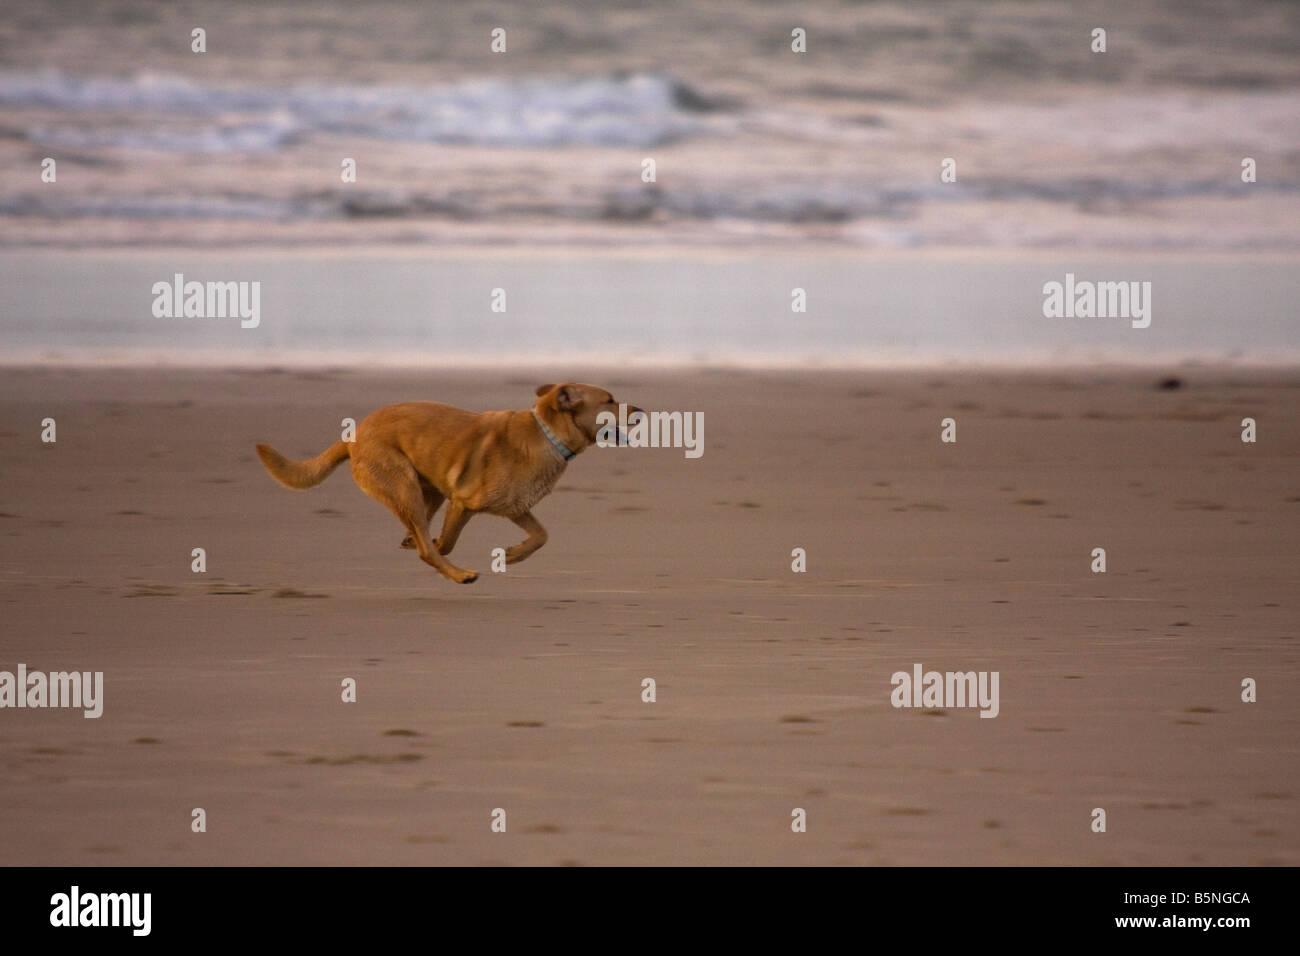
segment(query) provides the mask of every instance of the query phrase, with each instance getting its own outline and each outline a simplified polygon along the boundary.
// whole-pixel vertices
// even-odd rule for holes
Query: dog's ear
[[[535,390],[535,395],[539,397],[545,394],[556,386],[553,384],[547,384],[543,385],[539,385]]]
[[[557,394],[556,403],[557,407],[562,411],[571,411],[582,405],[582,395],[580,391],[571,385],[561,386]]]

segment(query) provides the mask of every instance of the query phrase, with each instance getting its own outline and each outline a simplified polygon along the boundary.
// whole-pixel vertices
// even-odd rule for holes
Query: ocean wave
[[[590,222],[632,223],[663,220],[704,223],[728,220],[793,226],[860,222],[899,223],[914,219],[930,203],[992,207],[999,203],[1025,200],[1072,206],[1085,211],[1100,201],[1140,210],[1145,203],[1201,197],[1220,198],[1234,195],[1231,185],[1215,180],[1121,182],[1084,177],[1053,182],[995,180],[981,184],[895,188],[826,183],[818,186],[747,181],[686,185],[669,189],[657,184],[634,187],[594,187],[586,196],[520,205],[516,197],[496,195],[492,190],[436,192],[419,190],[343,188],[298,191],[285,195],[224,191],[183,195],[131,192],[93,196],[37,193],[0,194],[0,216],[60,219],[115,218],[130,220],[211,219],[290,222],[295,220],[448,219],[469,222],[508,222],[521,216],[573,223]],[[1278,183],[1256,187],[1279,196],[1300,192],[1300,184]]]
[[[702,128],[698,115],[717,105],[672,77],[651,73],[569,78],[481,79],[428,88],[340,85],[271,89],[246,89],[203,85],[181,77],[144,73],[128,79],[75,77],[60,72],[0,73],[0,102],[11,107],[109,114],[90,128],[44,123],[28,131],[31,140],[56,145],[139,148],[186,152],[241,152],[271,149],[313,132],[338,133],[401,141],[512,147],[583,145],[626,147],[656,145],[694,134]],[[173,128],[158,129],[157,114],[185,118]],[[223,117],[217,129],[193,124],[195,117]]]
[[[99,218],[104,219],[149,220],[200,219],[286,222],[301,219],[335,218],[339,213],[333,204],[315,204],[301,200],[254,196],[207,195],[201,196],[129,195],[102,197],[72,198],[21,195],[17,196],[0,196],[0,215],[16,217],[41,217],[55,219]]]
[[[29,139],[46,147],[79,150],[113,148],[143,149],[173,152],[213,154],[239,153],[244,154],[267,153],[297,141],[307,131],[299,125],[283,118],[242,123],[223,123],[214,126],[198,128],[123,127],[91,128],[72,126],[35,126],[28,130]]]

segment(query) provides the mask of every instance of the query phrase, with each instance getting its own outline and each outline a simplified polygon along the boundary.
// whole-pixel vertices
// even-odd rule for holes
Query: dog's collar
[[[531,412],[534,419],[544,435],[548,440],[553,448],[562,458],[566,462],[576,456],[576,453],[570,450],[554,433],[546,424],[538,414],[534,408]]]

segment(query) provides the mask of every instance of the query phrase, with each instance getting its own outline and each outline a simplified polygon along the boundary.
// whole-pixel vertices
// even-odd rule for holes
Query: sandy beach
[[[103,671],[103,717],[67,710],[6,710],[0,717],[0,864],[411,864],[1296,865],[1300,860],[1296,607],[1300,521],[1300,372],[1239,370],[849,373],[584,368],[466,371],[44,369],[8,368],[0,375],[0,603],[0,669]],[[490,551],[522,537],[506,520],[477,517],[455,554],[483,574],[474,586],[454,586],[399,546],[400,526],[341,470],[316,490],[292,493],[274,484],[253,455],[256,440],[305,458],[337,439],[339,421],[397,400],[434,399],[474,409],[528,407],[535,384],[568,378],[597,382],[645,408],[703,412],[706,452],[694,461],[677,449],[594,449],[578,458],[536,513],[551,533],[545,549],[502,575],[490,572]],[[998,671],[1001,700],[996,720],[969,709],[891,707],[891,675],[917,664],[940,671]],[[940,419],[956,419],[957,443],[940,442]],[[1244,417],[1257,419],[1258,442],[1241,442]],[[806,549],[807,572],[791,572],[791,549]],[[1245,677],[1258,682],[1258,703],[1240,700]],[[1107,573],[1089,570],[1096,547],[1107,549]],[[57,442],[40,441],[42,419],[56,419]],[[507,833],[490,832],[494,808],[507,811]],[[806,810],[807,833],[791,832],[792,809]],[[1091,832],[1093,808],[1107,810],[1106,833]],[[191,571],[192,548],[205,548],[207,572]],[[207,832],[191,832],[192,809],[206,810]],[[346,677],[358,682],[355,704],[339,698]],[[642,702],[642,679],[656,680],[656,702]]]

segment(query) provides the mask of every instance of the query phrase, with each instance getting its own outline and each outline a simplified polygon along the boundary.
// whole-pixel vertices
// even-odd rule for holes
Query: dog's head
[[[597,418],[604,412],[618,418],[620,402],[608,389],[593,385],[572,382],[560,384],[549,384],[538,386],[534,393],[539,397],[534,408],[543,419],[572,450],[577,451],[595,443],[602,423]],[[643,410],[632,405],[626,405],[629,419],[635,413],[644,414]]]

